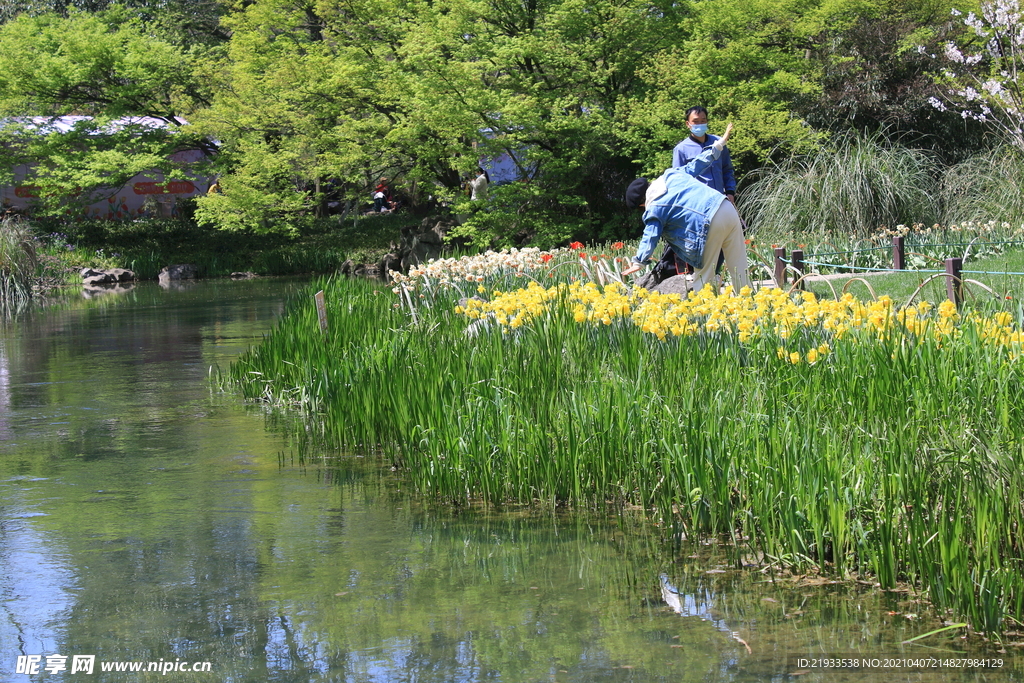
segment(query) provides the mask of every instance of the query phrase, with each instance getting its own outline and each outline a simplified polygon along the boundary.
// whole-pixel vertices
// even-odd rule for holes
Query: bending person
[[[723,136],[684,166],[669,169],[650,184],[644,177],[633,181],[626,191],[626,206],[642,209],[645,228],[633,265],[623,271],[623,275],[632,275],[649,262],[659,240],[664,239],[678,258],[692,265],[695,269],[692,286],[695,291],[701,290],[714,276],[717,253],[723,251],[735,294],[744,286],[751,287],[741,221],[732,203],[721,193],[699,182],[695,177],[705,171],[722,152],[732,131],[730,123]]]

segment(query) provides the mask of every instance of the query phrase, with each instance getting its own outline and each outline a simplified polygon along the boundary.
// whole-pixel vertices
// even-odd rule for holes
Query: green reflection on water
[[[210,365],[224,365],[272,324],[294,284],[215,282],[169,293],[145,284],[116,299],[31,313],[0,329],[0,680],[29,680],[13,673],[18,654],[95,654],[100,661],[210,661],[212,674],[132,674],[130,680],[225,681],[786,681],[788,655],[869,651],[897,653],[899,641],[934,628],[923,608],[901,598],[840,586],[785,588],[762,574],[732,569],[734,558],[718,547],[672,549],[650,523],[631,515],[436,510],[401,491],[401,476],[361,458],[295,460],[300,439],[290,418],[267,424],[264,413],[211,391],[205,379]],[[899,680],[1019,680],[1019,659],[1014,672],[909,674]],[[125,681],[129,674],[98,672],[90,677],[44,674],[37,680]],[[894,680],[885,674],[806,674],[799,680]],[[677,614],[666,602],[659,576],[663,571],[679,590]],[[937,638],[929,645],[951,647],[950,638]]]

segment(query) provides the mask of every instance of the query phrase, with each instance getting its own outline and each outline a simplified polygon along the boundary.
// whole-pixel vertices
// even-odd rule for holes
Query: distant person
[[[729,123],[724,135],[684,166],[671,168],[651,183],[641,177],[630,184],[626,193],[626,206],[643,210],[644,233],[632,265],[621,273],[625,276],[637,273],[649,260],[661,238],[665,240],[677,258],[694,267],[692,287],[697,292],[714,277],[716,259],[706,257],[723,251],[735,294],[744,286],[751,287],[741,222],[735,207],[724,195],[695,179],[721,156],[732,130]]]
[[[210,186],[207,191],[207,195],[213,195],[222,193],[222,189],[218,178]]]
[[[468,183],[471,201],[483,200],[487,198],[489,182],[489,176],[485,168],[479,167],[477,176]]]
[[[374,210],[379,213],[386,209],[390,211],[391,205],[390,189],[387,183],[388,178],[382,178],[375,188],[372,196],[374,201]]]

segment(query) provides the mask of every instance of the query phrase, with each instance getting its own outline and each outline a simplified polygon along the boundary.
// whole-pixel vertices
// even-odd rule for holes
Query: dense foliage
[[[301,214],[324,214],[328,200],[364,200],[381,177],[388,177],[409,203],[462,202],[459,185],[481,160],[508,154],[523,181],[497,186],[486,210],[475,212],[461,232],[476,243],[528,241],[545,245],[576,238],[622,236],[635,229],[618,207],[622,187],[632,176],[656,173],[668,165],[672,146],[685,136],[684,112],[695,103],[711,109],[712,133],[728,119],[738,126],[731,145],[741,176],[765,163],[816,150],[835,132],[886,129],[951,159],[973,150],[981,124],[929,105],[929,98],[943,95],[934,80],[946,40],[967,47],[976,37],[950,10],[977,8],[954,0],[723,0],[713,3],[690,0],[445,0],[256,0],[249,2],[37,2],[12,4],[0,33],[0,116],[17,117],[78,113],[96,117],[69,134],[28,134],[9,122],[4,128],[8,161],[38,159],[41,182],[54,198],[72,189],[116,184],[146,164],[167,168],[166,152],[207,141],[224,193],[200,199],[198,218],[229,230],[290,231]],[[109,119],[128,115],[156,117],[172,124],[157,135],[128,129],[110,135]]]

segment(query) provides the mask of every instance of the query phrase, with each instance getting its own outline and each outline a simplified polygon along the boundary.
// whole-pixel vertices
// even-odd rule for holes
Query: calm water
[[[224,282],[166,292],[150,284],[68,308],[34,311],[0,328],[0,680],[7,681],[579,681],[1023,681],[1021,657],[943,634],[903,647],[899,642],[942,626],[925,606],[899,594],[881,595],[862,587],[773,583],[767,574],[734,570],[722,548],[666,548],[658,530],[631,516],[438,510],[406,493],[396,473],[360,458],[298,460],[293,424],[210,390],[209,366],[224,366],[271,326],[300,285],[282,281]],[[964,655],[1004,659],[1001,670],[917,672],[882,668],[824,674],[801,667],[794,657],[953,657]],[[154,663],[168,674],[101,670],[120,662]],[[19,656],[42,656],[36,675],[17,674]],[[93,673],[70,673],[75,657],[93,656]],[[187,672],[175,669],[209,662],[209,671]]]

